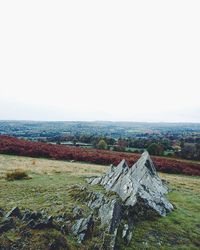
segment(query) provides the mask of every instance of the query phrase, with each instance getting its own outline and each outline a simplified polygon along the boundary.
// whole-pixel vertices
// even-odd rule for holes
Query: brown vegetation
[[[26,179],[30,179],[30,178],[26,172],[22,170],[18,169],[15,170],[10,172],[7,172],[6,175],[6,180],[10,181],[19,180]]]
[[[117,165],[124,157],[131,167],[134,163],[138,160],[139,156],[138,154],[130,153],[115,152],[106,150],[86,149],[87,148],[72,147],[61,145],[54,145],[45,143],[33,142],[28,141],[15,138],[7,136],[0,136],[0,153],[17,155],[35,157],[39,157],[55,159],[62,160],[73,160],[82,162],[86,162],[105,165],[112,164]],[[179,160],[160,157],[152,157],[158,171],[169,173],[185,174],[190,175],[195,175],[200,176],[200,165],[197,163],[188,162]]]

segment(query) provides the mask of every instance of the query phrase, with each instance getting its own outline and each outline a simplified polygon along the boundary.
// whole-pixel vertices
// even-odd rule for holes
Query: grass
[[[13,207],[18,206],[23,210],[27,209],[36,210],[43,210],[50,214],[55,215],[65,212],[70,213],[75,203],[69,192],[69,187],[74,184],[79,184],[86,185],[85,178],[92,175],[99,175],[105,172],[108,167],[91,164],[61,161],[2,155],[0,155],[0,207],[7,211]],[[129,247],[123,247],[122,244],[120,249],[161,249],[165,250],[170,249],[200,249],[200,177],[194,177],[178,175],[160,174],[161,178],[167,180],[172,191],[168,195],[169,200],[174,204],[176,208],[174,212],[163,218],[159,218],[155,221],[145,221],[135,227],[133,235],[133,239]],[[7,172],[14,171],[19,168],[27,173],[33,179],[8,182],[4,177]],[[75,244],[73,238],[67,236],[67,242],[72,245]],[[12,232],[7,232],[8,236],[16,238],[18,237],[17,233],[9,236]],[[94,186],[94,191],[101,191],[101,188]],[[76,247],[71,249],[77,249]]]
[[[5,208],[7,211],[17,204],[20,208],[24,209],[28,208],[34,210],[43,209],[54,214],[65,211],[66,207],[70,209],[70,205],[74,205],[66,189],[71,185],[77,183],[81,184],[85,183],[85,177],[88,176],[102,174],[107,167],[103,166],[81,163],[75,163],[42,159],[36,159],[25,157],[10,156],[4,155],[0,155],[0,207]],[[20,167],[21,170],[26,171],[32,178],[28,181],[24,180],[11,182],[7,182],[4,178],[5,174],[9,171],[14,171]],[[35,164],[32,164],[33,160]],[[52,212],[52,206],[54,207]]]
[[[162,174],[160,176],[170,182],[170,186],[173,190],[168,195],[169,200],[174,204],[176,208],[174,212],[163,218],[161,218],[156,221],[146,221],[137,226],[137,227],[134,231],[134,237],[132,243],[130,247],[123,249],[142,249],[141,246],[144,246],[144,249],[181,249],[200,249],[200,213],[199,215],[200,207],[200,177],[192,177],[172,175]]]

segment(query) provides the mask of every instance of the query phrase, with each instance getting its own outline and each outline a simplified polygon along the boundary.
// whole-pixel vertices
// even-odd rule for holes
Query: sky
[[[96,1],[92,0],[54,1],[49,0],[19,1],[0,1],[0,120],[85,120],[90,121],[99,120],[122,121],[167,122],[200,122],[200,2],[188,0],[148,1],[128,1],[107,0]]]

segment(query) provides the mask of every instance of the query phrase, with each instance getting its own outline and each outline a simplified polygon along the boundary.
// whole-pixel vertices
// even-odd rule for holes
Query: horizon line
[[[24,119],[0,119],[0,122],[84,122],[91,123],[100,122],[117,123],[153,123],[151,124],[155,123],[172,124],[200,124],[200,122],[184,121],[139,121],[121,120],[123,121],[118,120],[112,121],[114,120],[38,120],[32,119],[34,120]]]

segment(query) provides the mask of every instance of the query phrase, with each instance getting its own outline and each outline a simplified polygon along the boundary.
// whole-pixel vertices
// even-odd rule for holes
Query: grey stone
[[[20,218],[21,217],[21,213],[19,208],[17,207],[12,208],[8,213],[7,213],[5,217],[7,217],[5,218],[16,216],[14,217],[19,217]]]
[[[27,222],[26,226],[31,227],[29,228],[33,228],[35,226],[35,222],[32,218],[31,220]]]
[[[121,198],[125,205],[133,207],[137,202],[139,198],[145,201],[143,202],[161,216],[165,216],[169,212],[173,210],[172,204],[168,201],[164,195],[168,192],[168,188],[159,177],[156,172],[155,167],[148,153],[149,152],[144,152],[139,160],[138,160],[130,169],[125,160],[122,160],[118,166],[102,177],[97,179],[89,180],[92,186],[94,182],[104,186],[108,190],[116,192]]]
[[[87,239],[91,237],[94,225],[93,216],[94,215],[90,215],[86,218],[82,218],[76,221],[74,225],[72,227],[72,231],[75,236],[77,236],[78,240],[79,243],[83,242],[82,241]]]
[[[12,218],[6,218],[6,217],[1,221],[0,228],[0,233],[3,233],[7,231],[13,227],[14,226],[14,222]]]
[[[127,224],[124,224],[123,230],[122,233],[122,239],[124,239],[126,245],[130,245],[129,244],[132,238],[132,230],[134,229]]]
[[[53,216],[48,216],[46,224],[47,223],[48,224],[52,224],[53,222]]]
[[[126,235],[128,230],[128,224],[125,224],[122,232],[122,238],[125,238]]]

